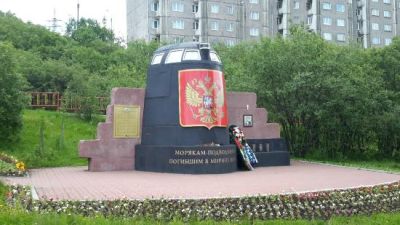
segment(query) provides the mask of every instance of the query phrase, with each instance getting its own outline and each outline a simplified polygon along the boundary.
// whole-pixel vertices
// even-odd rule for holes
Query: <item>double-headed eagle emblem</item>
[[[201,76],[194,76],[190,78],[186,77],[184,85],[179,91],[184,91],[184,98],[180,100],[182,104],[180,113],[186,113],[185,118],[190,123],[182,125],[205,126],[210,129],[214,126],[224,126],[224,121],[226,114],[226,109],[224,88],[223,75],[218,71],[210,71],[216,73],[210,74],[208,70],[204,70],[207,72]],[[191,118],[187,118],[189,113]],[[183,105],[184,110],[181,110]],[[182,116],[181,121],[182,123]]]

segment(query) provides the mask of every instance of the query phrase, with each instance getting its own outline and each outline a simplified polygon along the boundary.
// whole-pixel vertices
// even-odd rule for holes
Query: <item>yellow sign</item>
[[[114,138],[136,138],[140,136],[140,106],[136,105],[114,105]]]

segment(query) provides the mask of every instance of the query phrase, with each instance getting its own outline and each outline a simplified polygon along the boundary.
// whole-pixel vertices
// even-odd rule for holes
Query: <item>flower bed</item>
[[[0,152],[0,176],[25,176],[27,172],[26,171],[25,165],[24,162],[18,160],[14,157]]]
[[[29,187],[13,186],[8,196],[8,203],[12,205],[21,205],[28,210],[43,213],[53,212],[91,216],[102,215],[106,216],[139,217],[155,218],[161,220],[170,220],[174,218],[180,218],[186,220],[194,219],[235,220],[246,218],[251,219],[276,219],[280,218],[293,219],[327,219],[334,215],[347,216],[358,214],[369,214],[380,212],[391,212],[400,211],[400,181],[391,184],[357,188],[345,190],[339,190],[293,194],[231,198],[202,199],[196,200],[173,199],[129,200],[99,201],[72,201],[32,200]]]

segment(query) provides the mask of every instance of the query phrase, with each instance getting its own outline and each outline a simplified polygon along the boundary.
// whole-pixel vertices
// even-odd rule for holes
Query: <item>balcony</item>
[[[307,10],[311,10],[313,2],[313,0],[307,0],[306,4],[306,8]]]
[[[278,10],[282,8],[283,4],[283,0],[278,0],[277,3],[277,8]]]
[[[159,8],[156,12],[155,10],[156,16],[157,17],[161,17],[161,11]]]
[[[277,25],[281,25],[283,20],[283,15],[279,15],[277,18]]]
[[[154,28],[155,33],[156,35],[160,35],[161,34],[161,30],[160,27],[156,27],[158,28]]]

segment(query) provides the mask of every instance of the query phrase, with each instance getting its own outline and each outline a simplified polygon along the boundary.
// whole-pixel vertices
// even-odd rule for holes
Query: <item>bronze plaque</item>
[[[140,106],[136,105],[114,105],[114,138],[136,138],[140,136]]]

